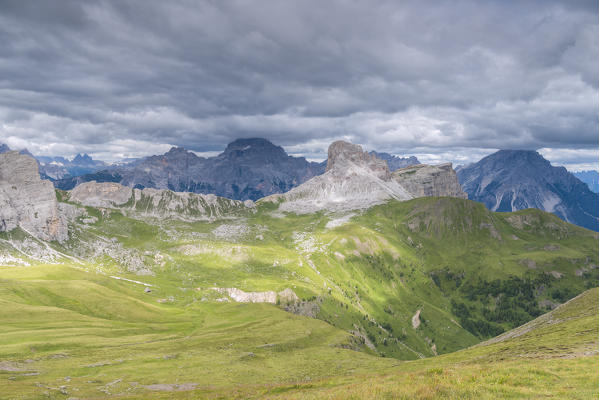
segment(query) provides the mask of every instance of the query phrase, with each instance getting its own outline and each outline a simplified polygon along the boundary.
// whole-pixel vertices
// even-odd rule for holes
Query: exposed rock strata
[[[51,241],[56,240],[62,242],[68,238],[68,230],[66,220],[60,213],[54,187],[51,182],[40,179],[37,161],[31,157],[11,151],[0,155],[0,231],[9,231],[19,227],[37,238]]]
[[[429,165],[423,164],[406,167],[393,172],[393,178],[399,183],[414,197],[441,196],[454,197],[466,199],[468,195],[462,189],[458,181],[457,175],[453,169],[451,163],[436,165]]]
[[[144,216],[165,217],[178,217],[192,219],[199,219],[216,218],[236,215],[254,209],[254,204],[250,201],[244,202],[222,198],[214,195],[205,195],[186,192],[173,192],[169,190],[161,190],[148,188],[141,190],[128,187],[117,183],[107,182],[98,183],[93,181],[84,183],[74,188],[70,193],[70,200],[86,206],[113,208],[119,208],[133,211]]]
[[[237,288],[213,288],[216,292],[227,295],[236,302],[249,303],[268,303],[275,304],[278,300],[285,303],[294,303],[300,300],[292,290],[288,288],[278,293],[273,291],[257,292],[246,292]]]
[[[283,194],[270,196],[265,200],[276,202],[282,201],[279,210],[300,213],[309,213],[321,210],[334,211],[343,211],[368,208],[374,205],[383,203],[389,199],[406,200],[412,197],[398,182],[394,180],[385,161],[380,159],[374,155],[363,151],[361,146],[341,141],[330,144],[326,172]]]
[[[323,210],[336,212],[363,209],[385,202],[391,199],[406,200],[416,197],[431,196],[445,196],[467,198],[466,194],[462,191],[455,172],[450,164],[442,164],[437,166],[425,165],[416,165],[391,172],[386,161],[376,156],[374,152],[369,153],[362,150],[361,146],[338,140],[329,146],[326,172],[291,190],[284,194],[267,197],[265,201],[280,202],[279,210],[300,213],[308,213]]]

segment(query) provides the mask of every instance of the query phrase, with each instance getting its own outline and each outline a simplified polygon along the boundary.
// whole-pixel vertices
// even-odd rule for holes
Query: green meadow
[[[71,223],[71,239],[63,245],[51,244],[52,259],[42,260],[29,250],[35,241],[22,232],[2,233],[0,246],[30,264],[0,268],[0,398],[14,399],[177,398],[483,398],[512,397],[596,398],[599,392],[598,370],[599,324],[596,315],[599,280],[599,234],[566,223],[549,214],[530,209],[514,213],[492,213],[474,201],[446,198],[427,198],[389,203],[352,215],[280,215],[273,204],[258,204],[256,212],[225,219],[194,221],[149,219],[117,209],[86,208],[85,213],[98,219],[88,223],[81,217]],[[275,303],[239,303],[223,292],[227,288],[241,289],[247,293],[292,290],[297,300],[280,297]],[[16,242],[30,244],[17,252],[9,247]]]

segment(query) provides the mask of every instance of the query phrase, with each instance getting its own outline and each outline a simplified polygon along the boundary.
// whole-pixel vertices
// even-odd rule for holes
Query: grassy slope
[[[319,320],[292,315],[272,306],[260,304],[216,304],[194,303],[184,307],[155,303],[159,293],[146,294],[138,285],[67,267],[47,265],[23,269],[2,268],[0,286],[0,361],[1,398],[60,398],[66,393],[71,396],[89,398],[128,394],[139,396],[147,391],[142,385],[194,383],[204,392],[234,385],[240,387],[257,383],[302,381],[326,376],[380,370],[390,366],[393,362],[343,348],[351,344],[351,336]]]
[[[318,318],[346,331],[358,332],[372,342],[379,354],[402,359],[412,359],[450,352],[466,347],[532,319],[547,310],[540,302],[560,303],[599,282],[599,269],[592,270],[589,266],[599,262],[596,234],[565,223],[549,214],[532,209],[510,214],[491,213],[478,203],[452,198],[424,198],[405,202],[393,202],[373,208],[336,228],[327,229],[325,224],[334,218],[323,214],[274,216],[272,204],[262,204],[256,214],[237,220],[189,223],[159,220],[145,222],[123,217],[118,211],[105,216],[93,209],[87,209],[100,219],[98,223],[81,230],[77,235],[93,243],[96,235],[115,239],[125,248],[139,252],[144,262],[153,265],[153,255],[159,252],[166,257],[165,262],[152,267],[157,276],[143,278],[160,286],[167,296],[172,296],[183,305],[186,301],[179,288],[198,289],[196,298],[214,299],[218,297],[211,287],[236,287],[247,291],[282,290],[290,287],[301,299],[318,306]],[[222,225],[245,225],[245,233],[239,237],[215,237],[210,233]],[[121,260],[100,259],[102,270],[136,279],[135,275],[122,274]],[[418,329],[412,329],[411,319],[420,309],[422,323]],[[493,293],[483,292],[495,279],[501,284]],[[511,298],[527,307],[518,307],[505,300]],[[522,278],[514,292],[512,277]],[[553,271],[563,274],[559,280],[548,274]],[[585,270],[584,276],[576,276],[576,270]]]
[[[349,378],[335,378],[293,386],[281,386],[264,390],[259,394],[267,398],[322,398],[335,399],[358,398],[438,398],[472,399],[517,398],[570,398],[585,399],[596,398],[599,394],[599,341],[599,316],[596,311],[599,304],[599,288],[588,291],[564,305],[524,326],[511,331],[499,338],[462,351],[429,359],[403,363],[391,373],[367,375]]]
[[[57,397],[62,389],[76,397],[102,396],[106,393],[132,393],[133,398],[147,392],[141,384],[195,382],[202,393],[234,395],[226,389],[233,384],[242,396],[265,393],[263,385],[319,379],[326,376],[383,371],[398,360],[371,357],[369,349],[346,332],[358,332],[375,344],[375,353],[404,360],[433,355],[433,345],[439,353],[447,353],[476,344],[488,335],[464,328],[465,323],[509,329],[517,325],[511,314],[503,321],[499,312],[503,299],[523,297],[526,293],[508,294],[510,278],[519,277],[534,282],[531,315],[521,309],[516,317],[532,320],[541,300],[559,301],[597,283],[597,234],[567,224],[547,214],[532,209],[510,214],[492,214],[479,204],[463,200],[427,198],[375,207],[333,230],[325,227],[331,218],[322,214],[278,217],[271,214],[272,205],[261,205],[258,212],[241,220],[187,223],[174,221],[138,221],[114,212],[107,214],[87,209],[100,220],[94,224],[77,228],[74,240],[59,250],[74,254],[80,240],[94,244],[98,237],[113,238],[121,248],[135,252],[156,274],[142,277],[127,272],[122,260],[107,255],[96,258],[94,263],[77,266],[156,284],[151,294],[145,294],[141,286],[62,266],[42,266],[23,269],[5,268],[0,273],[1,329],[0,360],[15,363],[22,371],[0,371],[0,379],[10,385],[9,393],[29,397],[45,392]],[[216,302],[213,287],[236,287],[249,291],[293,289],[306,305],[317,306],[319,320],[295,316],[270,305],[225,304]],[[377,376],[375,386],[384,391],[389,379],[398,379],[413,389],[428,387],[432,378],[441,387],[470,368],[474,377],[487,363],[456,367],[456,359],[437,358],[416,363],[401,364],[404,375]],[[245,225],[245,233],[239,237],[215,237],[210,233],[222,225]],[[343,398],[343,378],[319,384],[315,393],[330,394],[324,387],[334,384]],[[481,287],[492,286],[494,279],[501,283],[499,293],[481,293]],[[422,322],[418,329],[412,328],[412,316],[421,309]],[[443,371],[425,372],[443,362]],[[558,280],[545,273],[553,271],[563,274]],[[360,347],[364,352],[347,351],[341,347]],[[292,388],[278,386],[273,390],[285,392]],[[525,292],[527,281],[516,289]],[[154,261],[159,253],[164,262]],[[456,314],[455,302],[463,314]],[[423,385],[409,385],[411,379]],[[41,375],[26,375],[31,370]]]

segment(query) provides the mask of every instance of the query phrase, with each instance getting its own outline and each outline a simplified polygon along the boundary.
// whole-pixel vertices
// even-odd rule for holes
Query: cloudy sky
[[[398,1],[354,0],[154,1],[0,0],[0,140],[15,148],[26,147],[35,154],[71,156],[82,151],[106,160],[162,153],[175,144],[205,154],[221,151],[227,143],[238,137],[265,137],[294,154],[323,159],[329,142],[344,138],[372,149],[399,154],[416,154],[425,162],[471,162],[500,148],[538,149],[553,162],[575,169],[599,168],[599,1]]]

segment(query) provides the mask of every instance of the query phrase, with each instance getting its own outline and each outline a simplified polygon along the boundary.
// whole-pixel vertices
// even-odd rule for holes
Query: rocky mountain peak
[[[87,154],[85,153],[83,154],[77,154],[72,161],[73,163],[77,163],[84,164],[93,163],[93,159]]]
[[[532,150],[500,150],[482,159],[481,162],[491,165],[498,163],[502,166],[506,164],[517,165],[525,165],[529,167],[534,166],[540,168],[550,167],[552,164],[536,151]]]
[[[434,165],[418,164],[399,169],[393,172],[392,176],[397,181],[414,197],[438,196],[462,198],[466,199],[467,195],[462,189],[458,181],[456,173],[452,167],[452,163],[443,163],[445,164]]]
[[[170,150],[163,155],[167,156],[171,155],[170,156],[182,154],[193,154],[183,147],[176,146],[172,146]]]
[[[322,175],[317,176],[281,195],[269,197],[269,201],[284,200],[280,206],[279,210],[300,213],[309,213],[321,210],[340,212],[358,209],[366,209],[373,205],[382,203],[390,199],[405,200],[412,197],[399,183],[391,179],[391,175],[386,162],[373,155],[363,151],[361,146],[342,141],[336,141],[329,146],[326,172]]]
[[[599,195],[590,191],[588,187],[563,167],[554,167],[536,151],[522,150],[501,150],[484,158],[478,162],[460,169],[458,176],[461,184],[470,199],[482,202],[492,211],[513,211],[529,208],[536,208],[553,213],[566,221],[594,230],[599,230]]]
[[[385,180],[389,180],[391,175],[386,161],[379,158],[374,154],[366,152],[358,145],[343,141],[335,141],[329,146],[328,153],[328,158],[326,171],[340,170],[350,170],[352,166],[356,166],[365,168],[373,173],[378,177]]]
[[[289,157],[283,148],[274,144],[266,139],[260,138],[249,138],[245,139],[238,139],[228,144],[225,151],[220,155],[229,159],[246,159],[257,158],[267,160],[278,160],[285,159]]]

